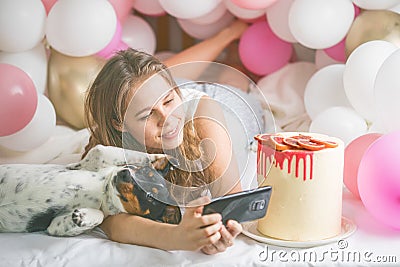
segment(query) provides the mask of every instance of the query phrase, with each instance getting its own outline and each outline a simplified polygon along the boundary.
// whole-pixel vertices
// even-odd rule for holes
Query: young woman
[[[196,61],[213,61],[227,45],[240,36],[247,27],[245,23],[237,21],[216,35],[172,57],[163,64],[151,55],[131,49],[121,51],[107,62],[89,89],[86,100],[86,114],[91,136],[84,155],[93,147],[98,144],[128,148],[153,153],[164,153],[173,155],[178,161],[177,167],[170,171],[165,178],[172,185],[182,188],[192,196],[190,206],[186,207],[181,222],[177,225],[159,223],[142,217],[125,214],[110,216],[100,226],[110,239],[118,242],[142,245],[167,250],[200,250],[208,255],[224,251],[231,245],[242,229],[238,222],[229,220],[226,227],[221,223],[221,214],[202,215],[202,210],[209,197],[198,197],[208,192],[212,197],[240,191],[239,175],[228,134],[224,125],[224,117],[218,104],[205,95],[179,89],[166,67],[185,62]],[[202,188],[200,194],[193,197],[193,189]]]

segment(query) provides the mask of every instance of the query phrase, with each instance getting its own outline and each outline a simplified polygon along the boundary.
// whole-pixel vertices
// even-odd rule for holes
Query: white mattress
[[[205,255],[200,252],[177,251],[169,252],[140,246],[116,243],[108,240],[98,228],[86,234],[75,237],[62,238],[48,236],[44,233],[0,233],[0,267],[27,266],[108,266],[247,266],[371,266],[400,266],[400,232],[387,228],[375,220],[365,209],[361,201],[353,198],[349,192],[345,190],[343,206],[343,215],[356,223],[358,228],[356,232],[346,239],[348,246],[341,250],[336,242],[317,247],[305,249],[284,248],[258,242],[242,234],[237,239],[233,247],[228,248],[226,252],[215,255]],[[80,154],[87,141],[87,134],[86,130],[75,132],[66,127],[58,126],[54,135],[48,142],[35,150],[25,153],[18,153],[0,149],[0,163],[67,163],[79,160]],[[294,255],[300,255],[307,258],[310,253],[317,255],[319,260],[308,262],[304,260],[294,262],[289,256]],[[359,259],[354,260],[353,254],[368,255]],[[390,260],[395,263],[384,263],[377,261]],[[269,257],[266,259],[267,248]],[[323,256],[325,260],[319,261]],[[349,261],[348,255],[352,256]],[[246,186],[250,185],[248,180]]]
[[[80,236],[63,238],[48,236],[44,233],[0,233],[0,265],[9,267],[18,266],[114,266],[268,266],[400,266],[400,231],[388,229],[374,219],[364,208],[360,200],[355,199],[346,191],[344,197],[344,216],[354,221],[358,227],[357,231],[345,240],[349,246],[341,250],[336,242],[317,247],[302,249],[280,247],[258,242],[242,234],[237,239],[233,247],[228,248],[226,252],[215,255],[205,255],[200,252],[176,251],[170,252],[140,246],[116,243],[108,240],[99,229]],[[289,257],[299,255],[307,258],[312,253],[318,256],[318,260],[295,262]],[[389,263],[376,262],[385,259],[397,262]],[[360,261],[352,255],[356,253],[361,255]],[[266,258],[267,248],[269,257]],[[324,256],[324,261],[319,260]],[[350,254],[350,260],[347,259]]]

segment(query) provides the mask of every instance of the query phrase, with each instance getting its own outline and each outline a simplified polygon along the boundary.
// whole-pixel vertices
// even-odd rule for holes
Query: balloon
[[[400,106],[398,101],[400,96],[399,83],[400,85],[400,76],[398,72],[400,65],[400,50],[396,50],[384,61],[377,73],[374,87],[373,91],[373,95],[374,103],[376,107],[378,120],[381,122],[385,129],[391,131],[400,129],[400,122],[399,118],[400,110]]]
[[[308,47],[316,49],[322,49],[330,47],[341,41],[346,35],[353,21],[354,15],[354,8],[352,3],[347,0],[324,1],[318,0],[295,0],[292,5],[289,12],[289,27],[291,32],[298,42]]]
[[[245,9],[253,9],[255,10],[260,9],[264,9],[270,6],[276,2],[278,1],[276,0],[259,0],[255,1],[243,0],[229,0],[231,1],[238,6]]]
[[[400,132],[396,131],[389,134],[384,135],[371,144],[363,156],[359,165],[358,176],[358,187],[361,199],[367,210],[379,221],[386,225],[400,230],[400,178],[400,166],[399,162],[400,154]]]
[[[327,48],[324,49],[325,53],[333,59],[339,62],[343,63],[346,61],[345,44],[345,39],[342,39],[340,42],[335,45],[331,47]]]
[[[54,4],[55,4],[57,0],[41,0],[45,8],[46,12],[47,15]]]
[[[357,113],[353,109],[346,107],[332,107],[325,110],[318,115],[311,123],[309,131],[313,132],[325,134],[337,137],[343,140],[346,145],[356,138],[362,135],[367,133],[367,124],[365,120]]]
[[[363,117],[371,122],[375,121],[377,114],[374,97],[374,85],[376,76],[385,59],[397,49],[394,45],[388,42],[380,40],[375,40],[363,44],[357,48],[353,52],[347,60],[345,70],[343,76],[343,81],[346,95],[354,109]]]
[[[37,102],[37,108],[35,113],[32,119],[24,128],[17,132],[11,135],[3,137],[0,137],[0,145],[5,147],[11,150],[18,151],[28,151],[39,146],[48,140],[48,139],[52,134],[56,124],[56,116],[54,108],[51,102],[43,95],[39,95]]]
[[[30,77],[21,69],[12,65],[1,63],[0,66],[0,137],[11,135],[25,127],[32,119],[36,111],[38,98],[36,89]]]
[[[228,12],[226,12],[223,17],[219,20],[211,24],[205,25],[197,24],[193,23],[189,20],[185,20],[179,19],[177,21],[180,26],[186,33],[192,37],[199,39],[206,39],[212,37],[224,28],[231,24],[234,19],[233,15]]]
[[[91,56],[85,57],[70,57],[52,50],[49,60],[48,86],[49,96],[59,117],[72,126],[78,129],[81,129],[85,127],[84,110],[84,101],[85,93],[105,62],[105,60],[98,57]]]
[[[200,17],[210,12],[217,7],[218,4],[220,4],[221,0],[193,0],[189,1],[175,0],[159,0],[160,4],[166,12],[175,17],[182,19],[191,19]]]
[[[25,51],[16,53],[0,52],[0,63],[5,63],[16,66],[25,72],[32,80],[36,89],[39,94],[43,94],[46,88],[47,74],[47,58],[46,51],[43,44],[39,43],[37,46],[30,50]]]
[[[345,43],[346,41],[344,37],[340,42],[331,47],[324,49],[325,53],[335,60],[343,63],[344,62],[345,62],[347,58],[345,48]],[[354,14],[354,18],[356,18],[360,13],[360,8],[357,6],[353,4],[355,12]]]
[[[245,67],[252,72],[262,76],[273,72],[279,69],[288,63],[292,54],[292,48],[291,44],[280,39],[272,32],[267,22],[257,22],[246,29],[239,42],[239,56]]]
[[[387,9],[399,4],[399,0],[378,0],[380,1],[372,0],[352,0],[354,3],[356,5],[363,9],[371,9],[375,10],[382,9]]]
[[[48,43],[56,50],[66,55],[78,57],[92,55],[105,48],[112,39],[117,27],[117,18],[113,7],[108,1],[88,0],[83,1],[79,0],[58,0],[53,7],[50,12],[47,19],[46,35]]]
[[[334,64],[341,64],[341,62],[337,61],[329,56],[330,55],[327,55],[325,51],[321,49],[317,49],[315,53],[315,62],[317,69],[320,69],[326,66]]]
[[[357,176],[360,162],[365,152],[372,143],[377,139],[382,136],[382,134],[374,133],[370,133],[361,136],[355,139],[346,146],[345,151],[344,176],[344,183],[346,187],[356,198],[360,198],[358,187]]]
[[[385,10],[367,10],[360,13],[354,21],[348,32],[345,43],[346,54],[347,58],[357,47],[366,42],[374,40],[384,40],[392,43],[398,47],[400,47],[400,27],[398,26],[400,23],[400,14],[391,11]]]
[[[0,3],[0,50],[7,52],[20,52],[32,49],[42,40],[45,34],[46,12],[43,3],[39,0],[21,0],[17,1],[13,0],[2,0]]]
[[[103,58],[108,59],[112,57],[115,53],[116,52],[120,50],[124,50],[128,48],[128,46],[123,42],[122,41],[122,29],[121,25],[119,21],[117,21],[117,27],[112,40],[111,41],[107,46],[97,53],[97,55]]]
[[[122,22],[124,21],[131,12],[133,7],[134,1],[130,0],[108,0],[111,4],[113,7],[116,14],[117,19]]]
[[[323,68],[317,71],[309,80],[307,84],[305,89],[304,96],[305,107],[307,112],[311,119],[315,119],[320,113],[327,109],[331,107],[338,106],[351,107],[349,102],[346,96],[343,85],[343,73],[345,68],[345,64],[335,64]]]
[[[224,2],[228,10],[235,16],[239,18],[239,19],[248,20],[256,19],[265,14],[265,10],[253,10],[247,9],[240,7],[232,2],[231,0],[224,0]]]
[[[156,47],[156,36],[153,30],[149,24],[142,18],[134,15],[130,15],[125,21],[122,26],[122,41],[132,48],[144,51],[150,54],[154,54]]]
[[[288,42],[297,42],[297,41],[291,32],[289,26],[289,21],[288,17],[290,8],[294,0],[280,0],[271,6],[266,10],[266,14],[267,20],[270,26],[272,31],[280,38]]]
[[[163,8],[160,4],[158,0],[135,0],[134,3],[134,9],[145,15],[152,16],[161,16],[166,14],[165,10]]]
[[[191,23],[200,25],[204,25],[216,23],[219,20],[227,13],[227,9],[224,3],[222,1],[217,7],[210,12],[200,17],[192,19],[188,19]]]

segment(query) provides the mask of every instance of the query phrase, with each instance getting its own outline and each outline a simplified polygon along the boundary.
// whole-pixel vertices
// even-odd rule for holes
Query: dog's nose
[[[123,170],[122,170],[117,173],[117,177],[116,181],[119,183],[128,183],[132,182],[132,178],[133,179],[131,175],[129,170],[125,169]]]

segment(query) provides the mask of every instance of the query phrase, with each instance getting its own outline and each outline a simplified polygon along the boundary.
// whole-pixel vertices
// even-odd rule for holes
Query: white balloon
[[[367,133],[367,129],[368,129],[366,121],[355,111],[353,109],[346,107],[332,107],[327,109],[318,115],[311,123],[309,131],[312,132],[326,134],[332,136],[337,137],[343,140],[346,145],[356,138]]]
[[[267,8],[266,13],[267,20],[270,26],[272,31],[280,38],[288,42],[297,42],[297,41],[291,32],[289,26],[289,11],[292,4],[295,0],[279,0],[269,7]]]
[[[352,52],[347,60],[343,78],[345,92],[353,108],[362,116],[369,121],[372,122],[376,119],[377,112],[374,97],[374,85],[376,76],[385,59],[397,49],[395,45],[389,42],[381,40],[375,40],[364,43],[359,46]]]
[[[166,12],[175,17],[183,19],[191,19],[200,17],[210,12],[217,7],[218,4],[220,4],[221,0],[193,0],[189,1],[175,0],[159,0],[159,2]]]
[[[165,14],[165,10],[163,8],[160,4],[158,0],[134,0],[133,7],[138,11],[143,14],[151,16],[158,16],[164,14]]]
[[[345,64],[336,64],[325,67],[319,70],[311,77],[306,86],[304,96],[305,108],[311,119],[315,119],[320,113],[327,109],[331,107],[338,106],[351,107],[351,106],[344,91],[343,80],[343,73],[345,68]]]
[[[38,104],[37,109],[32,119],[24,128],[17,132],[11,135],[3,137],[0,137],[0,145],[11,150],[18,151],[28,151],[37,147],[45,143],[52,134],[56,124],[56,115],[55,110],[52,104],[48,98],[43,95],[38,95]]]
[[[0,50],[7,52],[20,52],[32,49],[42,40],[45,34],[46,11],[43,3],[39,0],[0,0]]]
[[[230,0],[225,0],[224,2],[228,10],[235,16],[241,19],[248,20],[259,18],[261,16],[265,15],[265,9],[254,10],[250,9],[245,9],[235,4]]]
[[[352,3],[348,0],[295,0],[291,6],[289,13],[289,27],[291,32],[297,41],[308,47],[316,49],[322,49],[330,47],[340,42],[346,35],[352,24],[354,17],[354,8]]]
[[[66,55],[79,57],[92,55],[100,51],[107,46],[113,37],[117,27],[117,18],[113,7],[110,2],[102,0],[58,0],[54,5],[48,14],[46,30],[46,35],[48,43],[56,50]]]
[[[142,18],[138,16],[133,15],[129,15],[124,22],[122,26],[122,41],[132,48],[146,52],[150,54],[154,54],[156,47],[156,36],[153,30],[149,24]]]
[[[363,9],[376,10],[387,9],[392,7],[398,4],[400,4],[400,1],[398,0],[351,0],[355,3],[354,4]]]
[[[399,73],[400,65],[400,50],[397,50],[389,56],[383,63],[377,74],[375,82],[374,91],[373,95],[374,97],[377,110],[377,120],[389,131],[400,130],[400,104],[399,106],[400,92],[399,88],[400,82],[400,77]]]
[[[224,28],[231,24],[234,19],[234,17],[231,13],[227,12],[226,12],[222,18],[215,22],[211,24],[203,25],[193,23],[189,20],[177,19],[178,23],[183,30],[189,35],[194,38],[199,39],[206,39],[211,37],[216,34]]]
[[[337,61],[326,54],[324,50],[320,49],[317,49],[315,53],[315,64],[318,70],[329,65],[336,64],[341,64],[341,62]]]
[[[21,69],[29,75],[33,82],[39,94],[43,94],[46,88],[47,74],[47,57],[45,49],[43,44],[39,43],[37,46],[30,50],[22,52],[11,53],[5,52],[0,52],[0,63],[5,63],[13,65]]]
[[[220,19],[226,14],[227,10],[227,9],[224,3],[222,1],[217,7],[210,12],[200,17],[192,19],[189,19],[189,21],[195,24],[204,25],[210,24],[214,23]]]

